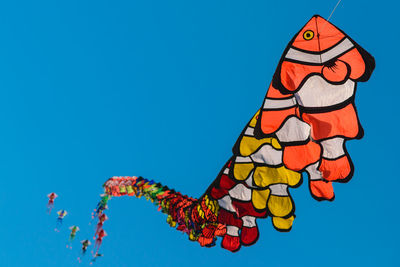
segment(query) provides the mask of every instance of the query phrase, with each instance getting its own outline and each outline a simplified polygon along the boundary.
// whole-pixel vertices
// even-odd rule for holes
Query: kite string
[[[327,21],[329,21],[331,17],[340,3],[342,1],[340,0],[339,0],[334,8],[328,18]]]
[[[338,1],[335,6],[328,18],[327,21],[328,22],[339,5],[341,1],[342,0],[338,0]],[[320,46],[319,33],[317,36],[318,40],[318,44],[319,50],[321,50]],[[322,65],[322,56],[320,53],[320,61]],[[319,32],[318,29],[318,25],[316,21],[316,26],[317,32]],[[321,30],[322,32],[322,29]]]
[[[339,5],[341,1],[342,0],[338,0],[338,1],[330,14],[327,20],[328,23],[330,19],[335,11]],[[319,32],[323,32],[322,31],[326,26],[328,24],[326,24],[322,26]],[[321,57],[321,61],[322,63],[322,59]],[[319,42],[319,39],[318,40]]]

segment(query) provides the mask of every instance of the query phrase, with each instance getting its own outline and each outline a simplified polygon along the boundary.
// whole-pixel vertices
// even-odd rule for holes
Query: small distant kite
[[[71,244],[74,239],[75,239],[76,235],[76,234],[80,229],[79,227],[74,225],[74,226],[69,227],[70,231],[71,230],[69,238],[69,246],[68,243],[66,247],[72,249],[72,248]]]
[[[92,219],[97,218],[99,218],[104,211],[104,210],[108,209],[107,202],[111,199],[111,195],[107,194],[102,194],[100,195],[101,199],[98,203],[95,209],[94,208],[94,213],[92,213]]]
[[[56,213],[58,214],[56,225],[55,231],[57,231],[58,233],[59,229],[58,229],[62,224],[63,220],[67,214],[67,211],[65,210],[60,210]]]
[[[48,199],[47,208],[47,212],[50,214],[54,206],[54,200],[59,196],[55,193],[53,192],[47,195],[47,196],[49,200]]]
[[[90,241],[86,239],[87,240],[82,240],[80,243],[82,244],[81,251],[82,258],[84,255],[85,257],[86,251],[87,253],[87,249],[91,244],[91,242]],[[79,263],[81,262],[81,257],[76,258],[78,259]]]
[[[87,240],[83,240],[81,241],[82,247],[82,254],[84,255],[86,252],[89,245],[90,247],[91,243],[90,241],[86,239]]]
[[[80,229],[79,227],[74,225],[74,226],[69,227],[69,228],[71,231],[69,239],[71,241],[73,241],[76,235],[76,234]]]

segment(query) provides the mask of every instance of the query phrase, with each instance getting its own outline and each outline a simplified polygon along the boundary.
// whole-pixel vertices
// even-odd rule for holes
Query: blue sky
[[[80,247],[76,241],[71,251],[65,248],[68,237],[67,227],[76,223],[81,229],[76,240],[91,238],[90,214],[98,200],[102,184],[108,177],[116,175],[140,175],[154,179],[192,196],[200,196],[213,180],[231,153],[231,147],[250,117],[260,106],[282,52],[293,35],[316,13],[327,18],[337,1],[235,1],[231,0],[181,1],[139,0],[125,1],[3,1],[0,5],[0,128],[0,172],[3,185],[0,189],[0,266],[76,266]],[[295,200],[297,217],[290,233],[276,233],[268,219],[259,222],[261,234],[259,242],[234,254],[217,247],[207,249],[186,240],[186,236],[170,228],[165,222],[166,217],[143,199],[124,198],[112,199],[105,228],[108,234],[101,249],[105,256],[97,261],[97,266],[345,266],[398,266],[399,237],[398,190],[400,185],[398,169],[398,103],[396,95],[398,87],[398,3],[394,1],[365,2],[343,0],[331,20],[375,57],[377,66],[370,82],[359,84],[356,103],[365,134],[363,140],[348,142],[348,149],[357,170],[351,183],[335,185],[336,197],[334,203],[316,202],[310,196],[306,185],[291,191]],[[54,232],[56,216],[46,214],[46,194],[57,191],[56,210],[64,208],[69,212],[60,233]],[[82,266],[86,266],[90,257],[86,257]]]

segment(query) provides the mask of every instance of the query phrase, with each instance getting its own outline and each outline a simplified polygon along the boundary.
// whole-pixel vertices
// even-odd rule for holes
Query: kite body
[[[66,246],[67,248],[72,249],[72,245],[71,244],[75,238],[78,231],[80,231],[80,228],[78,226],[74,225],[72,226],[69,227],[69,228],[71,232],[70,233],[68,243]]]
[[[91,242],[90,241],[86,239],[87,240],[82,240],[80,243],[82,244],[81,251],[81,255],[82,257],[85,256],[86,252],[87,252],[87,248],[91,245]],[[78,257],[77,259],[80,264],[82,261],[81,257]]]
[[[63,220],[67,214],[67,211],[65,210],[60,210],[56,213],[58,214],[56,225],[55,231],[57,231],[58,233],[59,229],[58,228],[62,225],[63,221]]]
[[[82,251],[83,256],[86,252],[89,245],[90,247],[91,243],[90,241],[86,239],[87,240],[83,240],[81,241],[82,247],[81,249]]]
[[[53,192],[47,195],[47,196],[49,200],[48,199],[47,208],[47,212],[50,214],[54,206],[54,200],[59,196],[55,193]]]
[[[98,222],[96,228],[95,237],[99,234],[103,227],[105,221],[109,219],[108,218],[105,213],[103,213],[98,216]]]
[[[310,193],[317,200],[333,200],[335,196],[332,182],[348,182],[353,174],[354,168],[345,145],[348,140],[359,139],[363,136],[363,130],[359,121],[354,102],[357,83],[367,81],[373,72],[375,65],[374,58],[343,32],[317,14],[295,35],[286,48],[281,58],[261,107],[245,127],[233,148],[233,155],[222,169],[216,179],[199,200],[189,197],[160,184],[140,177],[112,177],[104,185],[106,196],[144,196],[156,204],[161,211],[168,215],[167,221],[170,225],[187,234],[190,240],[199,242],[201,246],[213,246],[218,236],[222,237],[222,247],[232,251],[238,251],[242,245],[248,246],[254,244],[259,236],[257,219],[271,217],[274,228],[282,232],[290,231],[295,217],[295,207],[288,188],[298,187],[302,181],[302,173],[307,173]],[[96,215],[99,219],[109,199],[102,198],[96,210]]]
[[[95,238],[96,242],[95,240],[95,244],[96,254],[97,254],[102,242],[104,237],[107,236],[107,235],[104,229],[100,229],[97,233],[96,232],[97,238]]]
[[[71,230],[70,234],[69,241],[73,241],[76,235],[76,234],[80,229],[79,227],[74,225],[74,226],[69,227],[70,231]]]
[[[60,210],[56,213],[58,214],[57,220],[58,218],[58,221],[62,222],[62,221],[65,217],[67,215],[67,211],[65,210]]]

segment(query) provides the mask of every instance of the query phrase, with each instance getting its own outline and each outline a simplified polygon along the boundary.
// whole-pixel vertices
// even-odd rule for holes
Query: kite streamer
[[[218,236],[222,238],[221,246],[233,252],[238,251],[242,245],[247,246],[254,244],[260,238],[256,219],[270,217],[274,228],[279,231],[286,232],[291,230],[295,216],[295,206],[289,190],[298,187],[302,182],[302,174],[307,172],[309,190],[312,197],[320,201],[325,200],[332,201],[335,197],[333,186],[334,182],[344,183],[350,180],[354,172],[354,167],[345,146],[348,140],[359,139],[363,136],[363,130],[359,121],[354,102],[357,83],[368,81],[375,67],[375,62],[373,57],[342,31],[318,15],[314,15],[289,43],[280,60],[262,105],[243,130],[232,150],[233,154],[214,181],[200,198],[192,198],[159,183],[140,177],[111,177],[104,185],[105,192],[93,215],[99,219],[95,235],[97,250],[105,234],[103,226],[105,220],[101,219],[111,197],[130,196],[143,197],[155,204],[160,211],[167,215],[167,223],[178,230],[187,234],[189,240],[198,242],[202,246],[210,247],[215,245]]]

